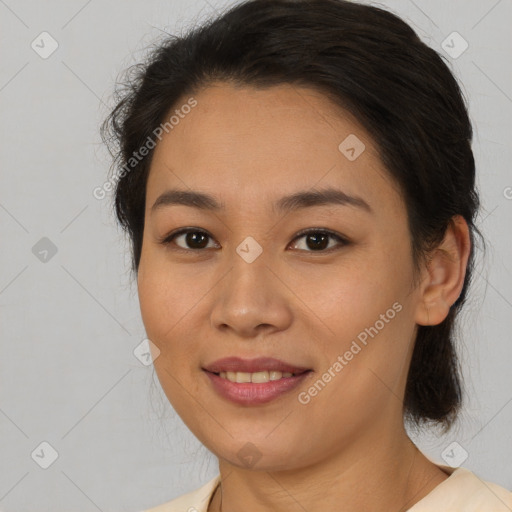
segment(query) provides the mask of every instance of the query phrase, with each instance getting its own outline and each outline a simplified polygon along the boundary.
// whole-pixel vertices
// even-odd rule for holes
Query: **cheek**
[[[167,317],[165,313],[166,305],[166,298],[164,294],[165,289],[162,285],[162,282],[158,282],[155,278],[153,272],[140,269],[138,279],[138,295],[142,319],[149,338],[160,346],[159,337],[154,335],[160,332]]]
[[[174,278],[167,268],[159,264],[158,260],[145,254],[141,259],[137,281],[138,289],[138,294],[142,319],[149,338],[162,349],[165,344],[166,337],[172,333],[172,329],[182,315],[181,311],[183,307],[184,297],[187,293],[187,288],[177,281],[178,277]]]
[[[161,350],[155,365],[156,369],[160,366],[181,374],[190,366],[190,362],[196,360],[201,340],[195,338],[191,331],[199,331],[201,321],[194,316],[198,305],[207,292],[207,282],[195,273],[191,277],[188,272],[174,271],[164,259],[155,254],[153,258],[148,257],[142,258],[138,278],[138,294],[142,319],[148,338]]]
[[[385,314],[397,301],[401,304],[406,299],[410,284],[410,277],[407,265],[403,264],[401,272],[397,269],[397,264],[392,261],[385,261],[381,255],[380,257],[362,259],[331,274],[323,276],[320,281],[316,280],[315,293],[311,296],[312,308],[324,322],[333,332],[342,332],[351,336],[375,323],[379,318],[381,314]]]
[[[367,258],[358,258],[357,262],[341,269],[328,279],[322,281],[323,286],[315,286],[316,293],[310,297],[313,310],[322,321],[320,324],[323,334],[318,336],[323,348],[323,364],[328,368],[332,366],[340,355],[344,358],[343,375],[353,383],[358,382],[362,389],[370,386],[375,377],[372,372],[380,376],[384,382],[395,383],[401,376],[407,359],[414,330],[414,297],[409,293],[413,270],[400,254],[387,255],[385,251],[376,251],[373,255],[369,254]]]

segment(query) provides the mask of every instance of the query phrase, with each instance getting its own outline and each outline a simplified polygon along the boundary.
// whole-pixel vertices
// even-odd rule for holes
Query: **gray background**
[[[209,17],[223,6],[233,3],[210,0],[88,0],[0,0],[1,67],[0,76],[1,137],[0,228],[1,251],[0,294],[1,355],[0,362],[0,510],[8,511],[138,511],[198,487],[217,473],[216,460],[190,433],[169,406],[151,366],[146,366],[132,353],[146,336],[140,317],[135,283],[130,282],[128,245],[111,214],[109,198],[98,201],[91,191],[104,183],[110,162],[97,130],[112,103],[111,93],[118,72],[141,59],[148,44],[168,32],[178,32]],[[490,242],[486,258],[479,252],[473,294],[461,322],[461,354],[469,397],[458,425],[446,436],[412,434],[424,451],[437,462],[444,463],[441,454],[455,440],[457,458],[466,450],[468,455],[463,465],[482,477],[512,489],[512,388],[511,373],[512,281],[510,228],[512,224],[511,121],[512,112],[511,45],[512,0],[389,0],[381,3],[407,20],[427,43],[444,54],[465,88],[475,129],[474,144],[483,208],[478,224]],[[440,45],[455,30],[469,43],[469,48],[456,59],[447,55]],[[45,60],[30,45],[44,30],[50,33],[60,46]],[[59,455],[46,470],[39,466],[52,456],[45,440]],[[447,40],[457,51],[461,42]]]

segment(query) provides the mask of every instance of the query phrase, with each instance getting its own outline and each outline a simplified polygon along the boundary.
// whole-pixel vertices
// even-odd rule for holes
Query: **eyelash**
[[[319,234],[326,235],[339,242],[339,246],[317,251],[309,250],[301,250],[299,251],[310,253],[322,253],[324,254],[332,252],[350,244],[350,241],[344,237],[332,231],[321,228],[308,228],[310,229],[300,231],[291,242],[295,242],[299,239],[310,234]],[[201,229],[195,228],[183,228],[169,234],[158,241],[161,244],[165,246],[170,246],[171,242],[178,236],[189,233],[199,233],[207,235],[210,240],[214,238],[209,235],[209,233]],[[206,250],[205,248],[201,249],[187,249],[177,246],[172,249],[174,250],[187,253],[194,252],[198,253]]]

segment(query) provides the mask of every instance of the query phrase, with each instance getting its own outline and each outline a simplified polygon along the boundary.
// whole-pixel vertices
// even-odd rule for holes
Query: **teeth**
[[[287,378],[292,377],[293,374],[289,372],[271,371],[262,371],[258,372],[251,373],[243,372],[220,372],[220,377],[237,383],[263,383],[278,380],[282,378]]]

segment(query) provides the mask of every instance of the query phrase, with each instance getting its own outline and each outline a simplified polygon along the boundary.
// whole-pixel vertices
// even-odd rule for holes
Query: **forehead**
[[[298,190],[336,186],[349,194],[366,197],[369,201],[379,201],[379,196],[388,193],[393,194],[394,185],[383,165],[373,142],[363,128],[353,117],[316,90],[296,87],[288,84],[262,89],[219,83],[202,90],[193,96],[197,103],[187,114],[182,114],[178,122],[158,143],[153,156],[147,187],[147,204],[149,209],[157,197],[166,188],[198,189],[220,195],[226,203],[252,200],[273,199]],[[185,97],[173,107],[173,113],[188,101]]]

